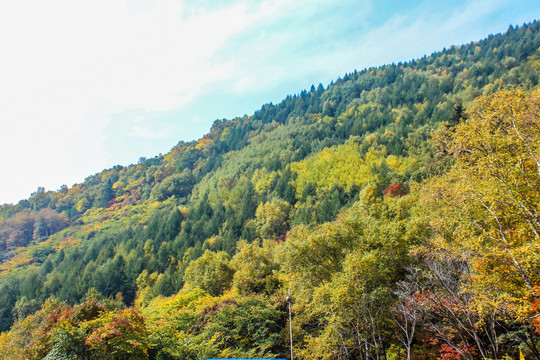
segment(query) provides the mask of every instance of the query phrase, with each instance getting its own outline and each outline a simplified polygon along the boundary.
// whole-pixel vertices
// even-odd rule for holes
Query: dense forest
[[[38,188],[28,199],[0,207],[0,341],[0,359],[139,359],[288,358],[290,353],[287,293],[291,294],[293,352],[300,359],[540,359],[540,23],[535,21],[466,45],[452,47],[415,60],[352,72],[325,87],[320,84],[275,104],[266,104],[250,116],[215,121],[208,134],[197,141],[178,143],[170,152],[129,166],[116,166],[86,178],[83,183],[53,191]]]

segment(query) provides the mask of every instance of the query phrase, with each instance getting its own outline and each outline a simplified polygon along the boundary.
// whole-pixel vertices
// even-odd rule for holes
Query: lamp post
[[[290,351],[291,355],[290,360],[294,360],[293,357],[293,351],[292,332],[292,325],[291,306],[291,302],[290,289],[288,289],[288,294],[286,297],[286,301],[288,304],[289,316],[289,320],[290,340]]]

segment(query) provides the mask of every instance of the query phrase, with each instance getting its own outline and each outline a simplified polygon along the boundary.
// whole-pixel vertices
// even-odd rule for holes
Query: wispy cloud
[[[13,155],[0,157],[0,166],[5,174],[0,191],[0,203],[28,196],[38,185],[54,190],[64,183],[70,185],[101,169],[120,163],[134,162],[139,157],[165,152],[179,141],[197,138],[205,133],[214,119],[250,113],[267,101],[274,102],[319,82],[325,83],[355,69],[418,57],[449,45],[478,39],[492,32],[504,31],[509,24],[532,20],[532,16],[540,14],[540,6],[533,1],[487,0],[440,2],[407,0],[397,1],[342,0],[338,1],[314,0],[100,0],[81,2],[67,0],[29,0],[24,2],[8,1],[0,3],[0,153]]]

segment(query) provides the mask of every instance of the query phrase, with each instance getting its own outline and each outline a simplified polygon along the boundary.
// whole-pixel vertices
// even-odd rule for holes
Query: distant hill
[[[263,294],[277,312],[286,283],[300,277],[295,271],[313,271],[313,287],[336,280],[352,264],[361,264],[363,260],[343,260],[340,249],[355,252],[355,220],[366,230],[392,241],[407,238],[408,244],[390,249],[400,257],[383,260],[396,271],[383,280],[394,285],[403,279],[407,252],[428,236],[411,226],[415,190],[427,180],[446,173],[454,162],[432,143],[432,135],[462,122],[475,99],[510,87],[530,91],[538,88],[540,64],[540,24],[536,21],[469,44],[454,46],[418,59],[348,73],[325,88],[321,84],[287,97],[278,104],[266,104],[250,116],[215,121],[207,134],[197,141],[178,143],[169,153],[128,166],[117,166],[87,177],[83,183],[53,191],[37,190],[29,199],[0,207],[0,332],[9,330],[13,322],[35,312],[51,296],[72,306],[87,301],[90,289],[119,302],[108,310],[139,304],[140,308],[169,296],[182,297],[180,290],[196,281],[211,296],[221,296],[227,289],[208,285],[194,274],[193,267],[211,252],[233,258],[229,281],[244,297],[233,308],[239,311],[247,300],[255,309],[266,307],[257,295]],[[268,242],[277,247],[303,238],[311,244],[298,243],[293,251],[304,252],[306,264],[288,262],[293,255],[275,254],[285,262],[286,270],[274,259],[260,280],[237,255],[242,248],[246,257],[248,245]],[[326,321],[314,311],[296,314],[309,337],[302,337],[299,354],[324,336],[329,352],[355,348],[348,342],[339,345]],[[286,356],[286,349],[275,342],[256,355]],[[302,295],[323,303],[332,296],[330,288]],[[275,332],[285,332],[285,319],[275,313]],[[385,246],[373,240],[362,253]],[[383,213],[365,205],[378,203],[387,205]],[[394,288],[383,295],[393,300]],[[399,340],[379,340],[389,346]],[[205,312],[209,317],[221,308]],[[246,351],[237,356],[256,356]],[[361,281],[342,277],[340,281]],[[336,330],[346,325],[334,323]],[[334,246],[325,243],[333,238]]]

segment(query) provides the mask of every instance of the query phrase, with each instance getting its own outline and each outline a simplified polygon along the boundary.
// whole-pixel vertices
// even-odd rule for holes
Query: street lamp
[[[293,351],[292,332],[292,325],[291,306],[291,302],[292,300],[290,294],[290,289],[288,289],[288,294],[285,299],[288,304],[289,315],[289,319],[290,341],[290,350],[291,356],[290,360],[294,360],[293,357]]]

